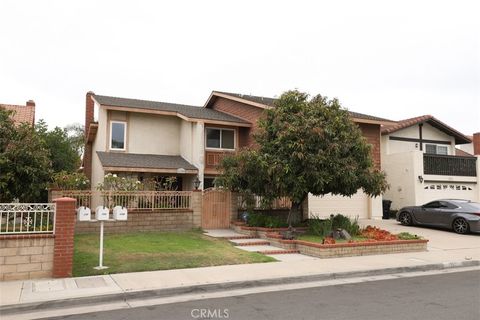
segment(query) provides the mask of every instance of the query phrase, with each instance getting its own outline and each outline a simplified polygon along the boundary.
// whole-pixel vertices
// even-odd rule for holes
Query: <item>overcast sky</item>
[[[198,105],[203,105],[212,90],[226,91],[272,97],[294,88],[310,93],[339,98],[343,106],[351,110],[396,120],[427,114],[431,114],[467,135],[480,130],[480,6],[477,1],[246,1],[20,1],[2,1],[0,7],[0,103],[23,104],[29,99],[35,100],[37,107],[36,119],[44,118],[50,126],[64,126],[71,123],[84,121],[85,92],[91,90],[98,94]]]

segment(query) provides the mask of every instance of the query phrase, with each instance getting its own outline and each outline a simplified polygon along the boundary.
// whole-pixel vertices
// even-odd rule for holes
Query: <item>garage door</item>
[[[309,201],[308,205],[309,211],[309,216],[328,217],[332,214],[337,214],[339,213],[353,218],[358,216],[360,218],[368,218],[368,196],[360,190],[356,194],[351,197],[347,197],[327,195],[320,197],[309,194]]]
[[[476,184],[470,183],[448,183],[430,182],[426,182],[424,186],[423,202],[422,204],[435,200],[442,199],[464,199],[473,201],[477,201],[476,196]]]

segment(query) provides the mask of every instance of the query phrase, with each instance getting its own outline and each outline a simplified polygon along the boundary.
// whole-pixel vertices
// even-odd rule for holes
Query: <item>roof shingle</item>
[[[165,155],[143,154],[108,152],[104,152],[96,151],[97,154],[101,162],[103,167],[113,167],[136,168],[163,169],[176,169],[197,170],[197,168],[180,156]]]
[[[227,95],[238,98],[257,103],[265,105],[269,107],[274,107],[275,105],[276,98],[264,97],[260,96],[248,95],[218,91],[212,91],[222,94]],[[394,121],[383,118],[378,117],[352,111],[348,111],[353,118],[368,120],[378,121],[385,122],[394,122]]]
[[[190,118],[199,119],[220,121],[242,123],[249,124],[244,120],[225,113],[210,109],[194,106],[170,103],[153,101],[133,99],[115,97],[98,95],[94,95],[95,100],[102,105],[144,109],[176,112],[186,117]]]
[[[455,138],[455,144],[461,144],[473,142],[469,138],[460,132],[437,119],[431,115],[423,115],[416,117],[407,119],[399,121],[395,124],[382,127],[382,133],[383,135],[392,133],[405,128],[418,124],[423,123],[427,123],[431,125],[441,131]]]

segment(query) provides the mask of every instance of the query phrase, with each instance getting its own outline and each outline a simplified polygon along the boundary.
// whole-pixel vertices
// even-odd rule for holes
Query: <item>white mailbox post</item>
[[[91,221],[91,212],[90,208],[82,206],[82,207],[77,208],[77,217],[79,221],[100,222],[100,237],[99,260],[99,265],[93,268],[99,270],[108,268],[107,266],[103,266],[103,250],[104,228],[104,221],[126,221],[128,212],[127,208],[122,206],[118,206],[114,207],[113,212],[113,219],[109,219],[110,210],[106,207],[102,206],[98,206],[95,211],[95,219]]]
[[[90,221],[91,219],[91,212],[90,208],[84,206],[80,206],[82,207],[77,208],[77,217],[79,221]]]

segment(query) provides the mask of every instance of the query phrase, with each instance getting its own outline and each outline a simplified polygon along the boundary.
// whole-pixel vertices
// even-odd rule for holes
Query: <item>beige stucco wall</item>
[[[480,157],[477,158],[477,177],[446,176],[438,175],[423,175],[423,154],[419,151],[408,152],[392,154],[382,157],[382,167],[387,174],[387,180],[390,185],[390,189],[384,194],[384,199],[392,201],[392,209],[396,210],[406,206],[421,205],[434,200],[449,198],[461,199],[465,199],[473,201],[480,201],[479,179],[480,167]],[[424,181],[420,183],[419,176],[423,177]],[[432,185],[436,189],[431,189]]]
[[[127,151],[130,153],[150,154],[173,155],[180,155],[180,149],[181,119],[171,116],[154,115],[137,113],[129,113],[128,118],[127,130],[128,134],[127,141]]]
[[[412,138],[419,139],[419,129],[417,125],[416,125],[395,132],[389,135],[382,136],[382,155],[386,154],[390,154],[406,152],[420,150],[418,143],[405,141],[389,140],[389,136],[408,138]],[[455,155],[455,141],[453,137],[448,135],[441,131],[433,127],[429,123],[424,123],[422,131],[422,138],[429,140],[450,141],[451,143],[448,149],[448,155]],[[425,153],[425,142],[423,145],[423,150]],[[446,145],[442,144],[444,146],[448,146]]]
[[[417,205],[417,194],[419,194],[422,186],[418,179],[418,175],[423,175],[423,157],[421,151],[409,151],[411,152],[398,153],[387,155],[382,158],[382,167],[387,175],[387,180],[390,185],[390,189],[386,191],[383,198],[392,201],[391,209],[396,210],[404,206],[413,205]]]
[[[308,217],[328,217],[332,214],[340,214],[354,218],[367,218],[378,219],[382,217],[382,196],[374,198],[369,197],[360,189],[351,197],[345,197],[337,195],[333,195],[329,194],[322,197],[309,194],[308,199]]]
[[[98,110],[98,126],[97,134],[95,140],[92,145],[92,179],[91,183],[92,189],[95,189],[98,183],[102,182],[104,177],[105,173],[102,166],[97,154],[96,155],[96,151],[106,151],[107,149],[106,143],[107,139],[107,121],[108,117],[107,112],[104,108],[101,108],[100,105],[95,102],[94,110]]]

